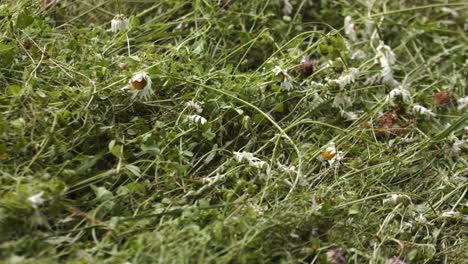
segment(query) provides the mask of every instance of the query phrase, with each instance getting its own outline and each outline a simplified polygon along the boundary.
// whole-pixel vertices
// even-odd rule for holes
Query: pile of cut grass
[[[326,263],[462,263],[468,259],[467,228],[467,86],[466,3],[440,0],[406,1],[310,1],[302,0],[238,1],[146,1],[72,0],[53,1],[7,0],[0,2],[0,260],[6,263]],[[127,90],[129,80],[137,72],[147,72],[153,93],[148,100]],[[111,20],[127,16],[132,29],[111,32]]]

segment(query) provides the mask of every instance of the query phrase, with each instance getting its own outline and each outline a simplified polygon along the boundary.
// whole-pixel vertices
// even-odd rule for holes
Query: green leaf
[[[23,92],[20,86],[16,85],[10,85],[7,90],[7,95],[10,96],[20,96],[22,93]]]
[[[33,23],[34,22],[34,18],[27,13],[26,12],[22,12],[17,18],[16,23],[16,28],[21,29],[23,29],[27,27]]]

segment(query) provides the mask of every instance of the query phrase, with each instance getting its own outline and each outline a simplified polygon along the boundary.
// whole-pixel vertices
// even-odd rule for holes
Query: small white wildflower
[[[468,107],[468,95],[467,97],[461,98],[457,100],[458,106],[458,110],[460,110]]]
[[[133,75],[128,84],[124,89],[130,89],[130,90],[133,94],[132,98],[134,98],[138,96],[143,99],[147,101],[148,100],[154,95],[154,92],[151,87],[152,86],[152,82],[150,77],[149,76],[146,72],[140,72]]]
[[[361,50],[359,50],[355,51],[351,56],[352,61],[353,60],[360,59],[365,59],[367,56],[365,52]]]
[[[422,115],[430,117],[429,116],[435,117],[434,116],[436,115],[432,111],[420,105],[414,105],[413,108],[413,113],[421,114]]]
[[[111,22],[111,31],[114,32],[129,30],[130,30],[131,27],[128,19],[123,15],[118,15],[114,17]]]
[[[402,99],[404,103],[410,104],[411,102],[411,93],[406,89],[400,86],[399,87],[394,89],[390,91],[389,96],[389,100],[392,102],[394,102],[397,97],[401,98]]]
[[[446,7],[442,7],[441,10],[442,11],[446,13],[448,13],[454,17],[455,17],[455,18],[459,16],[459,13],[456,11],[452,9]]]
[[[335,97],[333,102],[332,105],[337,108],[346,108],[350,106],[352,106],[352,101],[351,97],[345,95],[337,94]]]
[[[350,40],[355,41],[357,40],[357,36],[354,27],[355,25],[352,21],[352,20],[351,16],[346,16],[344,20],[344,30],[345,34],[349,37]]]
[[[187,116],[187,120],[193,123],[198,124],[199,124],[203,125],[207,123],[207,119],[206,119],[203,117],[199,115],[189,115],[191,116]]]
[[[376,83],[381,82],[379,81],[383,78],[382,77],[379,72],[378,74],[375,74],[370,76],[365,80],[364,85],[372,85]]]
[[[411,203],[411,199],[408,195],[396,194],[392,194],[390,197],[383,200],[383,204],[386,205],[391,205],[404,204]]]
[[[353,120],[357,120],[359,118],[357,114],[353,112],[349,112],[342,109],[340,110],[340,114],[343,118],[347,118],[346,119],[351,121]]]
[[[187,102],[186,103],[186,107],[194,110],[198,113],[199,113],[203,112],[203,108],[196,102],[192,100]]]
[[[356,68],[349,68],[349,69],[346,73],[342,75],[337,79],[335,80],[340,86],[342,88],[351,83],[355,82],[355,81],[359,74],[360,73],[358,69]]]
[[[44,193],[42,190],[41,192],[40,192],[36,194],[31,196],[27,199],[31,204],[33,208],[37,209],[39,205],[40,205],[45,202],[45,199],[43,198],[42,197]]]
[[[344,156],[343,152],[342,151],[338,151],[333,142],[322,152],[321,158],[320,156],[319,159],[326,161],[331,165],[337,161],[341,161]]]

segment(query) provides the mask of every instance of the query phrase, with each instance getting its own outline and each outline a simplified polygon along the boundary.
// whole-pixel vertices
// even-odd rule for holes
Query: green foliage
[[[188,1],[176,0],[154,1],[53,1],[5,0],[0,7],[0,263],[331,263],[329,251],[345,252],[348,263],[382,263],[395,256],[409,263],[459,263],[466,259],[466,195],[467,139],[466,88],[467,48],[464,34],[467,4],[442,1]],[[153,83],[148,101],[132,87],[132,75],[145,71]],[[127,16],[131,29],[111,32],[111,20]],[[311,57],[314,71],[309,77],[299,74],[303,56]],[[344,17],[350,16],[352,25],[343,26]],[[447,90],[448,99],[438,97]],[[348,32],[354,29],[356,40]]]

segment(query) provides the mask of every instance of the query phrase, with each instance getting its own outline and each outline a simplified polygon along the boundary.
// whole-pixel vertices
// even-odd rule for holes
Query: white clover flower
[[[334,81],[339,84],[341,88],[342,88],[351,83],[355,82],[355,81],[359,74],[360,73],[358,69],[356,68],[349,68],[349,70],[342,75],[337,79]]]
[[[146,72],[140,72],[133,75],[128,84],[124,89],[129,89],[133,94],[132,98],[139,97],[147,101],[148,100],[154,95],[154,92],[151,87],[152,86],[152,82],[150,77],[149,76]]]
[[[130,30],[131,27],[128,19],[123,15],[118,15],[114,17],[111,22],[111,31],[113,32],[117,32],[121,31]]]
[[[350,40],[355,41],[357,40],[357,36],[354,27],[355,24],[352,21],[352,20],[351,16],[346,16],[344,20],[344,30],[345,34],[349,37]]]
[[[414,105],[413,108],[413,113],[418,114],[419,114],[430,117],[430,116],[434,117],[436,115],[432,111],[420,105]]]
[[[349,112],[342,109],[340,109],[340,115],[344,118],[345,118],[350,121],[357,120],[359,118],[357,114],[353,112]]]
[[[186,103],[186,107],[191,109],[198,113],[199,113],[203,112],[203,108],[196,102],[192,100],[187,102]]]
[[[400,86],[399,87],[394,89],[390,91],[389,96],[389,100],[392,102],[394,102],[397,97],[401,98],[402,99],[404,103],[410,104],[412,100],[411,99],[411,93],[406,89]]]
[[[383,204],[386,205],[391,205],[404,204],[411,203],[411,199],[408,195],[396,194],[392,194],[390,197],[383,200]]]
[[[187,121],[189,121],[196,124],[200,124],[203,125],[207,123],[207,119],[206,119],[203,117],[199,115],[189,115],[191,116],[187,116]]]
[[[256,157],[254,157],[253,153],[243,151],[241,152],[234,152],[234,155],[236,159],[239,163],[242,163],[244,161],[248,161],[249,165],[256,168],[262,168],[267,167],[268,169],[268,164],[264,161],[263,161]]]
[[[45,202],[45,199],[43,198],[42,197],[44,193],[42,190],[41,192],[40,192],[36,194],[31,196],[27,199],[31,204],[33,208],[37,209],[39,205],[40,205]]]
[[[331,142],[329,147],[326,148],[324,152],[323,150],[321,157],[318,158],[321,160],[327,161],[330,165],[332,165],[337,161],[341,161],[344,156],[344,155],[342,151],[338,151],[333,142]]]
[[[457,100],[458,106],[458,110],[460,110],[468,107],[468,95],[467,97],[461,98]]]

